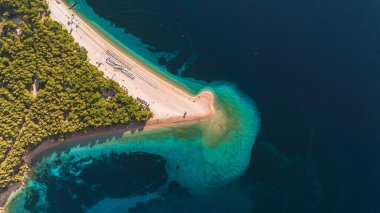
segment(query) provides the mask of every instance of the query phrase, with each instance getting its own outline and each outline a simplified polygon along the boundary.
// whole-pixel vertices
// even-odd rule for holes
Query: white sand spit
[[[208,91],[204,91],[197,95],[192,95],[166,80],[160,77],[145,64],[126,52],[120,50],[95,31],[90,25],[83,20],[74,11],[69,10],[68,6],[62,3],[58,4],[56,0],[47,0],[51,14],[52,19],[62,24],[71,34],[78,43],[88,51],[88,55],[90,62],[104,72],[105,78],[109,78],[114,80],[127,90],[130,95],[137,99],[138,98],[144,101],[154,113],[154,117],[149,120],[148,124],[176,123],[186,121],[194,121],[207,118],[213,114],[214,96],[212,92]]]

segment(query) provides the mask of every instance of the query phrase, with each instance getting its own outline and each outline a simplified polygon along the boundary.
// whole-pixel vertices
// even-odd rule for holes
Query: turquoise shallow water
[[[153,53],[144,51],[148,48],[135,37],[124,34],[122,29],[116,28],[109,22],[99,17],[86,5],[85,1],[77,1],[76,10],[116,43],[126,50],[132,52],[143,61],[156,68],[157,72],[183,86],[193,94],[205,89],[213,91],[217,96],[216,114],[212,119],[188,126],[184,126],[150,131],[137,134],[114,135],[101,138],[94,138],[77,145],[50,153],[43,157],[35,167],[25,189],[17,194],[8,205],[10,212],[18,212],[31,211],[46,212],[59,209],[66,211],[77,208],[81,211],[102,212],[106,208],[111,208],[113,212],[120,208],[125,210],[134,207],[136,203],[142,203],[147,202],[151,199],[159,199],[162,188],[170,187],[173,182],[184,188],[193,196],[204,196],[214,192],[243,174],[250,161],[252,148],[260,127],[260,120],[258,112],[253,101],[242,93],[234,86],[226,82],[214,82],[209,84],[191,79],[185,79],[172,75],[157,63],[157,57],[174,57],[168,53],[163,52]],[[88,184],[89,180],[84,178],[87,170],[106,157],[110,158],[114,155],[134,155],[134,153],[142,153],[158,157],[164,161],[165,176],[157,175],[162,184],[161,190],[151,192],[131,193],[127,190],[117,196],[105,193],[90,202],[85,201],[86,197],[81,197],[82,191],[90,191],[94,193],[99,193],[94,185]],[[148,180],[143,177],[136,176],[134,180],[146,186],[156,182],[155,178]],[[67,197],[57,192],[61,189],[70,188]],[[64,205],[57,200],[66,200]],[[116,178],[117,174],[115,176],[109,175],[110,179]],[[121,182],[124,185],[133,184]],[[75,191],[79,186],[80,190]],[[109,166],[105,162],[104,166]],[[145,169],[143,164],[141,169]],[[97,175],[96,171],[93,175]],[[161,181],[160,177],[164,177]]]

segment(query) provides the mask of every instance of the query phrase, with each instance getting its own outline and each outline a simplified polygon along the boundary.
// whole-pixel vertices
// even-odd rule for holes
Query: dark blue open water
[[[140,38],[156,51],[173,52],[181,48],[181,54],[169,61],[161,60],[173,74],[192,57],[190,66],[181,75],[207,81],[222,80],[233,82],[256,101],[262,117],[261,131],[252,153],[253,157],[250,167],[240,180],[258,212],[379,212],[380,174],[378,165],[380,161],[380,61],[380,0],[316,1],[239,0],[235,1],[195,0],[191,1],[111,0],[87,0],[88,4],[101,16],[113,22],[116,26],[125,28],[127,32]]]
[[[141,39],[151,52],[173,53],[172,57],[160,57],[156,62],[166,67],[173,74],[208,81],[221,80],[232,82],[255,100],[261,113],[261,129],[253,150],[250,164],[246,172],[238,179],[211,196],[193,197],[179,185],[172,183],[167,194],[161,199],[139,205],[130,212],[326,212],[380,212],[380,172],[379,168],[380,154],[380,0],[319,1],[297,0],[288,1],[270,0],[238,0],[234,1],[214,0],[171,1],[167,0],[86,0],[96,13],[121,28],[125,28],[125,32]],[[87,180],[104,187],[103,191],[94,196],[96,201],[103,197],[117,197],[120,174],[136,161],[132,155],[127,163],[118,158],[129,158],[121,156],[102,160],[90,167],[100,168],[116,179],[115,184],[96,180]],[[157,159],[149,164],[158,167],[150,174],[148,170],[137,178],[127,177],[124,193],[129,193],[133,184],[149,182],[150,175],[161,176],[163,161],[157,164]],[[81,204],[95,200],[79,200]],[[92,174],[90,168],[84,174]],[[51,199],[59,199],[55,193]]]

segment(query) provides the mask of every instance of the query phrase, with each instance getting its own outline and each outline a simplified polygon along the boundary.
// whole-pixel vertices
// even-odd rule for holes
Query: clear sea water
[[[79,146],[66,148],[46,157],[37,164],[25,190],[17,195],[9,207],[15,212],[154,212],[380,212],[379,196],[380,190],[380,134],[380,12],[380,0],[317,1],[239,0],[233,1],[189,0],[77,0],[76,10],[120,44],[144,59],[167,76],[177,80],[195,92],[205,87],[216,91],[221,116],[211,121],[185,128],[167,129],[132,137],[114,135],[91,140]]]

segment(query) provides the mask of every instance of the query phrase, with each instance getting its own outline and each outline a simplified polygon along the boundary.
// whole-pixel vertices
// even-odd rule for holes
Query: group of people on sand
[[[70,17],[66,15],[67,19],[68,17],[67,25],[70,26],[71,24],[70,32],[69,30],[70,34],[71,34],[74,29],[74,25],[76,29],[79,27],[78,18],[77,20],[74,20],[74,16],[75,17],[73,13],[70,19]],[[76,21],[76,24],[75,22]]]

